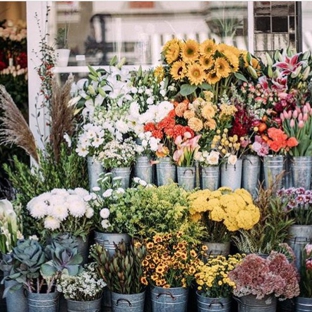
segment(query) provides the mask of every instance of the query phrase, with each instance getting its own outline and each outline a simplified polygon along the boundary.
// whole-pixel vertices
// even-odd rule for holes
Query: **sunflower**
[[[210,70],[206,76],[206,80],[208,84],[212,85],[215,84],[221,80],[221,77],[217,75],[215,70]]]
[[[164,78],[165,73],[164,70],[163,66],[159,65],[161,66],[157,66],[154,70],[154,77],[156,78],[157,82],[161,82]]]
[[[239,59],[234,53],[233,55],[230,51],[226,51],[225,50],[224,55],[229,63],[232,67],[233,68],[233,72],[237,72],[239,69]]]
[[[181,55],[183,60],[188,63],[194,61],[198,59],[199,53],[199,45],[197,41],[190,39],[183,43],[182,42],[181,51]]]
[[[203,69],[209,69],[213,66],[214,60],[212,57],[205,56],[201,56],[199,60],[200,64],[202,65]]]
[[[179,41],[173,39],[173,40],[169,42],[170,43],[165,45],[166,48],[163,49],[165,57],[167,63],[170,64],[177,60],[179,56],[180,52],[180,45]]]
[[[210,57],[216,50],[216,45],[213,39],[208,39],[206,40],[200,44],[199,50],[201,55],[203,55],[205,57]]]
[[[204,71],[202,67],[198,64],[195,63],[190,65],[189,64],[187,76],[189,78],[190,84],[194,85],[198,85],[200,84],[204,81],[205,77]]]
[[[178,80],[183,79],[185,76],[187,71],[186,68],[185,63],[182,61],[177,61],[175,62],[174,62],[170,70],[170,73],[173,78],[173,79]]]
[[[222,77],[222,78],[226,78],[230,75],[231,71],[231,69],[230,65],[226,59],[224,58],[218,57],[215,62],[215,66],[214,67],[216,71],[216,75]]]

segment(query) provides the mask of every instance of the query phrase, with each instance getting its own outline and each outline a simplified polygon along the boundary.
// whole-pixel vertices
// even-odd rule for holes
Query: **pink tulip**
[[[283,123],[285,119],[283,113],[280,113],[280,118]]]
[[[292,129],[295,125],[295,123],[294,119],[291,119],[290,122],[290,126]]]
[[[299,122],[301,120],[303,120],[303,114],[301,113],[299,113],[298,118]]]
[[[286,111],[284,111],[283,114],[284,114],[284,118],[286,119],[290,119],[291,117],[291,113]],[[289,115],[289,113],[290,113],[290,114]]]
[[[304,121],[303,120],[299,120],[298,127],[299,128],[303,128],[304,126]]]
[[[309,117],[307,113],[306,112],[303,116],[303,121],[307,122],[305,121],[307,121]]]
[[[293,112],[293,118],[295,118],[295,120],[298,116],[298,112],[299,111],[295,110]]]

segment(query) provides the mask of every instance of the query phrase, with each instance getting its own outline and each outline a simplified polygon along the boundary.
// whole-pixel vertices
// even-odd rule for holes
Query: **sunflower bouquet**
[[[156,72],[161,76],[167,77],[168,81],[176,81],[180,87],[179,93],[183,96],[187,96],[192,94],[197,95],[197,91],[209,90],[213,91],[215,104],[224,92],[228,92],[231,85],[237,81],[247,81],[244,74],[252,75],[253,78],[257,78],[257,70],[259,66],[258,60],[250,55],[247,51],[241,50],[233,46],[222,43],[217,44],[213,39],[208,39],[200,43],[195,40],[189,39],[185,41],[181,40],[175,38],[166,42],[162,49],[161,55],[166,65],[162,71],[156,68]]]
[[[189,194],[191,220],[195,221],[196,220],[200,222],[204,225],[203,239],[210,242],[222,243],[231,240],[232,234],[241,229],[249,230],[260,220],[260,212],[258,207],[254,205],[252,196],[246,189],[236,189],[234,192],[231,188],[225,187],[221,187],[215,191],[210,191],[209,189],[201,190],[197,190]]]

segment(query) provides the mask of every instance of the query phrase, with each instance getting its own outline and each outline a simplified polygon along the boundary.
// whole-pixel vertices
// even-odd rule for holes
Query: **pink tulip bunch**
[[[199,150],[200,146],[198,142],[202,135],[198,135],[193,137],[187,132],[186,132],[182,135],[184,136],[180,135],[175,139],[175,144],[177,148],[173,155],[173,159],[177,166],[183,166],[185,167],[192,166],[194,162],[196,154]]]
[[[288,136],[291,136],[296,138],[299,144],[290,149],[290,154],[293,156],[312,156],[312,108],[308,102],[301,106],[297,106],[294,110],[285,111],[280,114],[283,129]]]

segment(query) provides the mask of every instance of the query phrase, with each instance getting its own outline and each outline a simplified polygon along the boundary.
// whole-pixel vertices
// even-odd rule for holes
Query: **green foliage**
[[[111,291],[123,294],[133,294],[143,292],[144,286],[141,282],[141,278],[143,274],[143,268],[141,264],[146,252],[145,246],[138,243],[127,246],[125,242],[123,241],[115,246],[115,254],[111,257],[106,249],[102,245],[96,244],[91,247],[90,252],[91,257],[95,260],[97,264],[96,269],[98,273],[107,284],[108,287]]]
[[[28,210],[26,208],[27,203],[33,198],[45,192],[50,191],[55,188],[73,189],[77,187],[88,189],[87,167],[84,159],[78,156],[75,152],[70,150],[65,144],[62,144],[60,154],[60,159],[58,163],[55,160],[52,149],[47,143],[45,155],[43,151],[39,151],[40,159],[40,166],[35,166],[31,167],[20,161],[16,155],[13,156],[13,165],[4,164],[3,167],[16,191],[16,197],[14,204],[20,204],[22,207],[22,221],[24,226],[23,233],[26,237],[30,235],[38,234],[42,229],[38,229],[38,224],[34,219],[30,217]]]

